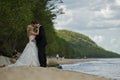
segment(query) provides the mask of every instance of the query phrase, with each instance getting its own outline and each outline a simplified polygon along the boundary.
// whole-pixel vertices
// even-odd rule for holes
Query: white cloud
[[[94,1],[92,0],[86,1],[88,0],[79,0],[81,1],[77,0],[75,3],[75,1],[71,1],[69,2],[68,0],[64,0],[64,1],[68,1],[68,3],[72,3],[73,4],[68,4],[68,5],[63,4],[58,7],[63,8],[63,11],[66,13],[62,15],[59,15],[56,20],[57,24],[55,24],[55,28],[58,29],[63,28],[63,27],[67,29],[67,28],[72,29],[74,28],[72,27],[79,29],[84,29],[85,27],[85,29],[89,28],[87,29],[94,27],[107,28],[111,28],[116,26],[120,26],[120,19],[116,19],[119,18],[119,14],[118,7],[115,6],[115,1],[111,1],[107,0],[103,1],[99,0]],[[72,5],[72,7],[70,6]],[[81,6],[78,6],[79,5]]]
[[[100,36],[96,35],[92,37],[92,40],[99,43],[103,41],[103,37],[99,35]]]
[[[114,13],[115,13],[112,9],[111,11],[110,5],[108,5],[104,8],[103,8],[99,11],[95,11],[95,15],[98,19],[99,17],[106,18],[110,18],[114,17]]]
[[[63,9],[63,12],[65,12],[65,14],[61,15],[58,16],[56,21],[54,21],[58,23],[54,25],[58,26],[57,27],[57,29],[61,29],[63,26],[67,26],[68,25],[73,21],[73,16],[72,18],[73,15],[71,10],[67,9],[65,5],[62,5],[59,7]]]
[[[110,43],[113,44],[116,42],[116,39],[112,38],[114,39],[111,39]]]
[[[120,5],[120,0],[115,0],[116,3],[119,7]]]
[[[120,20],[107,20],[97,21],[93,20],[95,21],[90,21],[88,24],[88,26],[93,27],[94,26],[99,27],[112,29],[111,28],[119,27],[120,25]]]

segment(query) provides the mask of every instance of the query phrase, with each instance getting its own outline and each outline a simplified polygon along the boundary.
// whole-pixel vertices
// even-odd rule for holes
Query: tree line
[[[10,56],[14,56],[12,55],[16,54],[16,50],[18,52],[22,52],[28,41],[28,38],[26,32],[27,25],[30,24],[31,21],[35,19],[35,20],[39,20],[37,21],[44,26],[46,33],[48,43],[47,48],[47,55],[52,55],[56,54],[59,50],[58,49],[60,48],[57,42],[58,38],[56,35],[53,25],[54,23],[53,21],[56,17],[56,15],[61,14],[59,10],[55,12],[52,12],[53,9],[57,8],[56,3],[62,3],[62,1],[60,0],[0,0],[0,29],[1,27],[0,36],[0,53],[1,55]]]

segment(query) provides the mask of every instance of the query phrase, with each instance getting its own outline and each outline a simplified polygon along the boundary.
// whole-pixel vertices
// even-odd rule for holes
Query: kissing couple
[[[29,26],[28,24],[27,30],[27,34],[29,38],[29,41],[23,51],[21,55],[16,62],[16,63],[8,65],[9,66],[36,66],[47,67],[47,61],[46,56],[45,49],[47,42],[46,38],[45,33],[44,27],[41,25],[35,20],[33,20]]]

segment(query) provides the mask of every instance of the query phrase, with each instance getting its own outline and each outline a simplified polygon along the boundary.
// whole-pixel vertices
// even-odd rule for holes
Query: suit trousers
[[[42,67],[46,67],[47,65],[47,63],[46,60],[47,62],[45,50],[45,46],[38,45],[38,56],[41,68]]]

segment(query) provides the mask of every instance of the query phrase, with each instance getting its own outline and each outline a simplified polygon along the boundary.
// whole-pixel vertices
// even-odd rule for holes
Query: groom
[[[47,67],[47,62],[45,61],[47,61],[46,57],[45,48],[47,44],[46,36],[45,35],[45,31],[42,25],[38,24],[37,20],[36,22],[35,20],[36,26],[37,28],[39,25],[39,33],[36,37],[35,40],[36,38],[36,44],[38,48],[38,56],[41,68],[42,67]]]

